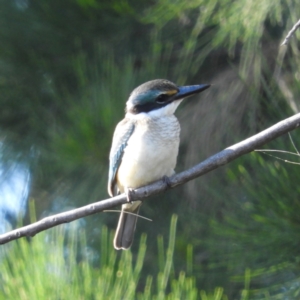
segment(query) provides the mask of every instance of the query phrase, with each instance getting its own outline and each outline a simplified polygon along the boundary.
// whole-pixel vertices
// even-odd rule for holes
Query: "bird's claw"
[[[125,188],[125,193],[127,198],[127,202],[130,203],[132,203],[134,201],[133,198],[134,193],[135,195],[134,189],[129,188]]]
[[[168,176],[163,176],[162,181],[163,179],[163,181],[167,186],[169,188],[173,187],[172,186],[172,184]]]

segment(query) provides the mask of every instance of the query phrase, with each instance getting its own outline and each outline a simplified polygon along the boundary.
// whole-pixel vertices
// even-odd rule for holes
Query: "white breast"
[[[134,132],[128,141],[128,145],[124,151],[122,162],[118,171],[117,178],[119,188],[123,193],[124,187],[131,188],[136,188],[147,184],[156,180],[160,179],[164,176],[169,176],[173,174],[177,159],[179,143],[180,126],[176,117],[172,113],[163,117],[153,118],[149,117],[149,115],[144,114],[135,119],[136,124]]]

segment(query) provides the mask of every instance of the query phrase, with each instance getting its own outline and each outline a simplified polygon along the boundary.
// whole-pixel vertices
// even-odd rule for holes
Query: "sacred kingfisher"
[[[208,84],[204,84],[188,86],[178,86],[168,80],[162,79],[156,79],[142,84],[132,91],[126,104],[126,114],[124,119],[118,123],[114,133],[110,156],[108,188],[108,193],[113,196],[119,193],[129,193],[130,189],[134,189],[143,186],[160,179],[173,175],[177,159],[180,137],[180,125],[177,119],[174,115],[176,109],[184,98],[203,91],[211,86]],[[136,225],[137,217],[142,201],[134,201],[122,205],[122,209],[114,239],[114,245],[115,249],[127,249],[131,246]]]

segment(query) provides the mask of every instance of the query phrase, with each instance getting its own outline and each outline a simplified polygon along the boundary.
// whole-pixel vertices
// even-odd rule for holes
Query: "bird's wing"
[[[110,196],[114,196],[116,193],[116,175],[121,162],[125,147],[127,146],[127,143],[134,130],[135,126],[133,121],[127,118],[126,118],[119,122],[115,130],[109,159],[110,160],[109,167],[108,191]]]

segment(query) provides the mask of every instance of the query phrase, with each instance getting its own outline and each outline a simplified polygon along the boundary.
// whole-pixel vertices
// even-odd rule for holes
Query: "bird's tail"
[[[122,211],[120,215],[119,220],[114,239],[114,245],[115,249],[119,250],[120,249],[125,249],[123,250],[129,249],[132,244],[138,216],[136,216],[138,213],[142,202],[140,201],[134,201],[134,202],[122,205]]]

